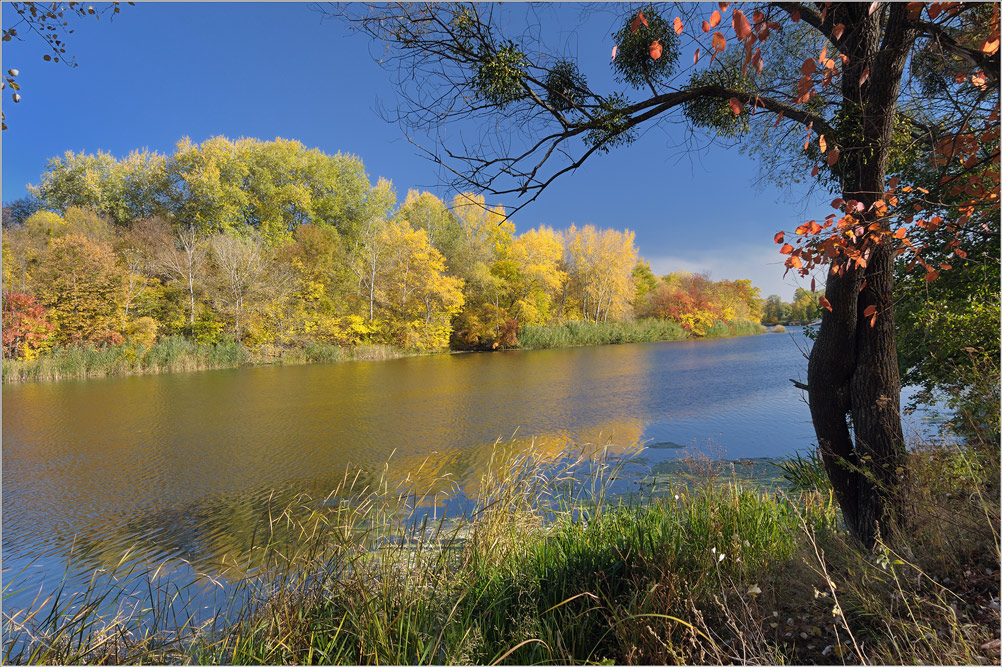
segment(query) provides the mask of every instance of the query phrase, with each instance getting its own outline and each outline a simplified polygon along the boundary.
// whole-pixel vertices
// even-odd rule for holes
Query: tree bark
[[[832,311],[823,313],[821,327],[810,357],[808,369],[809,402],[820,451],[849,531],[868,548],[874,546],[877,535],[885,535],[899,516],[901,483],[906,454],[900,416],[900,380],[898,374],[892,299],[894,250],[866,236],[865,267],[843,256],[834,260],[825,289]],[[880,13],[869,15],[867,3],[836,5],[827,20],[846,25],[845,36],[838,45],[849,58],[842,78],[843,105],[845,124],[838,129],[842,147],[843,199],[861,201],[866,209],[862,224],[879,222],[883,231],[890,225],[870,207],[884,196],[887,159],[901,79],[912,36],[905,28],[905,5],[891,7],[883,32],[880,25]],[[871,305],[878,311],[875,320],[863,313]]]

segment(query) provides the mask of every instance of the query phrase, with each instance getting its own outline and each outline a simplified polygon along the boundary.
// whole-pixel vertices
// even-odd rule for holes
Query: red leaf
[[[872,15],[876,10],[879,7],[880,3],[875,1],[876,2],[871,2],[870,7],[869,5],[868,15]]]
[[[841,37],[844,32],[845,28],[844,24],[840,23],[835,25],[832,31],[832,35],[837,42]]]
[[[765,18],[764,14],[758,10],[754,10],[753,17],[753,21],[757,24],[761,23]]]
[[[948,264],[944,263],[940,263],[940,268],[943,270],[951,270],[952,266]]]
[[[702,23],[701,28],[702,26],[702,31],[705,33],[709,32],[711,28],[710,24],[706,21],[704,20]]]
[[[748,20],[741,10],[736,10],[732,16],[732,25],[738,38],[744,40],[752,34],[752,30]]]
[[[844,200],[840,198],[835,198],[831,203],[831,207],[836,209],[840,209],[844,204]]]
[[[695,64],[698,62],[700,55],[700,49],[696,47],[693,58],[693,64]]]
[[[764,64],[760,49],[757,48],[753,56],[751,61],[757,72],[761,74],[764,68]]]
[[[925,275],[925,279],[927,282],[931,282],[935,280],[939,277],[939,273],[935,270],[931,270]]]
[[[649,46],[649,52],[652,59],[656,60],[660,58],[662,54],[662,46],[658,40],[656,40]]]
[[[774,127],[778,126],[783,117],[784,113],[783,111],[780,111],[777,116],[776,120],[774,124]]]
[[[724,50],[726,46],[726,40],[723,35],[723,34],[719,32],[715,32],[712,38],[711,42],[714,49],[719,52]]]
[[[827,154],[827,162],[829,166],[832,166],[838,162],[840,154],[840,149],[836,146],[829,150]]]
[[[909,2],[906,6],[908,13],[908,19],[919,19],[921,15],[922,10],[924,6],[924,2]]]
[[[792,253],[793,249],[794,249],[792,245],[788,244],[785,244],[781,247],[780,252],[782,254],[788,254]]]
[[[812,276],[811,285],[811,291],[814,292],[815,292],[815,280]]]
[[[801,67],[801,71],[803,75],[808,76],[812,75],[816,70],[816,63],[814,59],[808,57],[803,63]]]
[[[711,27],[716,27],[720,24],[721,20],[721,15],[719,11],[714,11],[711,15],[709,22]]]
[[[728,8],[731,3],[727,2],[718,2],[718,6],[719,6],[721,11],[725,12]]]
[[[783,242],[784,238],[784,231],[783,233],[782,231],[777,233],[774,237],[774,242],[778,244]]]
[[[954,249],[954,254],[963,259],[966,259],[967,255],[965,251],[958,247]]]
[[[735,115],[740,115],[743,106],[739,100],[735,97],[731,97],[729,101],[730,108]]]
[[[815,177],[818,175],[819,171],[819,166],[815,164],[811,172],[811,177]]]
[[[878,311],[875,305],[869,305],[864,309],[863,314],[865,317],[869,317],[873,315]]]
[[[819,305],[830,312],[832,312],[832,307],[830,303],[825,296],[820,296],[818,300]]]
[[[677,35],[681,35],[684,29],[684,25],[680,18],[676,17],[674,20],[674,29]]]
[[[618,45],[614,45],[612,49],[611,56],[612,54],[612,58],[614,61],[616,57],[618,52]]]
[[[648,22],[640,11],[637,16],[631,23],[630,26],[631,33],[636,33],[641,25],[647,26]]]
[[[801,18],[799,10],[793,10],[790,14],[790,15],[792,22],[797,23],[801,20]]]
[[[860,76],[859,81],[859,85],[862,86],[868,79],[870,71],[869,66],[866,66]]]

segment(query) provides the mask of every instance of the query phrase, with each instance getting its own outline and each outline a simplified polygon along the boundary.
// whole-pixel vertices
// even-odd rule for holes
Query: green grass
[[[405,356],[405,352],[388,345],[362,345],[351,347],[343,347],[320,343],[311,343],[302,348],[276,348],[272,346],[249,348],[232,341],[200,345],[183,336],[165,336],[149,347],[127,343],[114,346],[75,345],[57,348],[34,360],[4,360],[2,374],[4,383],[49,380],[76,379],[121,375],[167,373],[229,368],[255,364],[283,364],[330,363],[353,360],[379,360]]]
[[[499,448],[470,511],[459,520],[415,521],[422,499],[418,489],[357,489],[349,477],[330,497],[343,500],[319,505],[302,496],[270,511],[255,546],[233,557],[258,573],[237,587],[259,593],[234,616],[195,628],[164,612],[164,596],[153,573],[125,573],[124,578],[149,579],[149,598],[129,613],[98,616],[102,594],[96,586],[39,619],[29,609],[7,617],[6,661],[69,664],[85,662],[176,662],[204,664],[495,664],[894,663],[982,663],[980,645],[997,634],[999,617],[986,603],[998,589],[998,468],[972,448],[921,449],[911,456],[911,499],[919,508],[901,534],[885,536],[875,553],[864,553],[845,535],[830,491],[812,490],[790,496],[720,476],[626,505],[604,497],[604,483],[618,472],[602,463],[576,461],[555,470],[550,459],[530,452],[514,457]],[[597,475],[589,488],[569,483],[583,464]]]
[[[525,349],[534,349],[591,345],[674,341],[690,338],[688,332],[679,324],[671,320],[645,319],[632,322],[603,322],[597,323],[573,321],[562,324],[524,327],[518,334],[518,346]],[[754,334],[764,332],[765,328],[754,322],[740,320],[727,323],[717,322],[705,335],[709,338]]]

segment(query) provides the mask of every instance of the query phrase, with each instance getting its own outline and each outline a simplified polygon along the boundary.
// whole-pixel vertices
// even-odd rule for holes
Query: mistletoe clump
[[[675,29],[658,11],[653,5],[648,5],[636,14],[628,16],[622,28],[612,35],[617,46],[612,65],[618,79],[638,88],[650,85],[654,82],[666,80],[675,72],[679,55],[679,38]]]

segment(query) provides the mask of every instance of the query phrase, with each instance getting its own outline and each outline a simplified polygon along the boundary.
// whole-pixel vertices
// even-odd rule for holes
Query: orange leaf
[[[820,296],[818,300],[819,305],[826,310],[832,313],[832,307],[830,303],[825,296]]]
[[[844,32],[845,28],[844,24],[840,23],[835,25],[832,31],[832,35],[837,42],[841,37]]]
[[[825,139],[825,135],[819,135],[819,146],[822,153],[827,153],[827,143]]]
[[[739,40],[744,40],[752,34],[752,30],[748,20],[741,10],[736,10],[732,16],[732,25]]]
[[[919,19],[923,8],[924,4],[923,2],[909,2],[905,5],[908,12],[908,19]]]
[[[819,171],[819,167],[816,163],[812,168],[811,173],[811,177],[815,177],[818,175]]]
[[[631,33],[636,33],[641,25],[647,26],[648,22],[641,12],[639,12],[636,18],[631,22],[630,27]]]
[[[783,233],[782,231],[777,233],[774,237],[774,242],[778,244],[783,242],[784,238],[784,231]]]
[[[952,266],[948,264],[944,263],[940,263],[940,268],[943,270],[951,270]]]
[[[840,154],[840,149],[836,146],[829,150],[827,154],[827,162],[829,166],[832,166],[838,162]]]
[[[1000,38],[998,34],[993,35],[995,36],[989,38],[981,45],[980,50],[987,55],[993,55],[999,50],[1000,44]]]
[[[731,97],[729,101],[730,108],[735,115],[740,115],[743,106],[739,100],[735,97]]]
[[[790,11],[790,15],[792,22],[797,23],[801,20],[801,16],[799,10],[794,9],[791,13]]]
[[[860,76],[859,81],[859,85],[862,86],[868,79],[870,72],[869,66],[866,66]]]
[[[711,42],[714,49],[719,52],[724,50],[726,46],[726,40],[723,35],[723,34],[719,32],[715,32],[712,38]]]
[[[656,60],[660,58],[662,54],[662,46],[658,40],[652,42],[649,48],[649,52],[652,59]]]
[[[869,305],[864,309],[863,314],[865,317],[869,317],[873,315],[878,311],[875,305]]]
[[[719,6],[721,11],[724,12],[726,11],[731,3],[727,2],[718,2],[718,6]]]
[[[681,35],[684,29],[684,25],[680,18],[676,17],[674,20],[674,29],[677,35]]]
[[[709,32],[711,28],[710,24],[707,21],[703,20],[702,23],[701,28],[702,26],[702,31],[705,33]]]
[[[802,263],[799,257],[795,255],[791,255],[791,257],[787,261],[790,266],[794,268],[802,268]]]
[[[844,200],[840,198],[835,198],[831,203],[831,207],[837,209],[841,208],[844,204]]]
[[[693,58],[693,64],[695,64],[698,62],[700,55],[700,49],[696,47]]]
[[[761,74],[764,68],[764,62],[762,58],[761,51],[758,47],[753,56],[751,61],[757,72]]]
[[[880,3],[875,1],[876,2],[871,2],[870,7],[869,5],[868,15],[872,15],[876,10],[879,6]]]
[[[960,248],[955,248],[954,250],[954,254],[963,259],[967,258],[967,253],[963,250]]]
[[[803,63],[801,67],[801,71],[803,75],[808,76],[812,75],[816,70],[816,63],[814,59],[808,57]]]
[[[719,11],[714,11],[711,15],[709,22],[711,27],[716,27],[720,24],[721,20],[721,15]]]
[[[774,127],[778,126],[783,117],[784,113],[783,111],[780,111],[777,116],[776,120],[774,124]]]
[[[935,270],[931,270],[925,275],[925,279],[927,282],[931,282],[935,280],[939,277],[939,273]]]
[[[894,234],[895,238],[899,239],[903,239],[906,235],[907,231],[906,228],[902,227],[897,230]]]
[[[794,249],[792,245],[788,244],[785,244],[781,247],[780,252],[782,254],[788,254],[792,253],[793,249]]]

